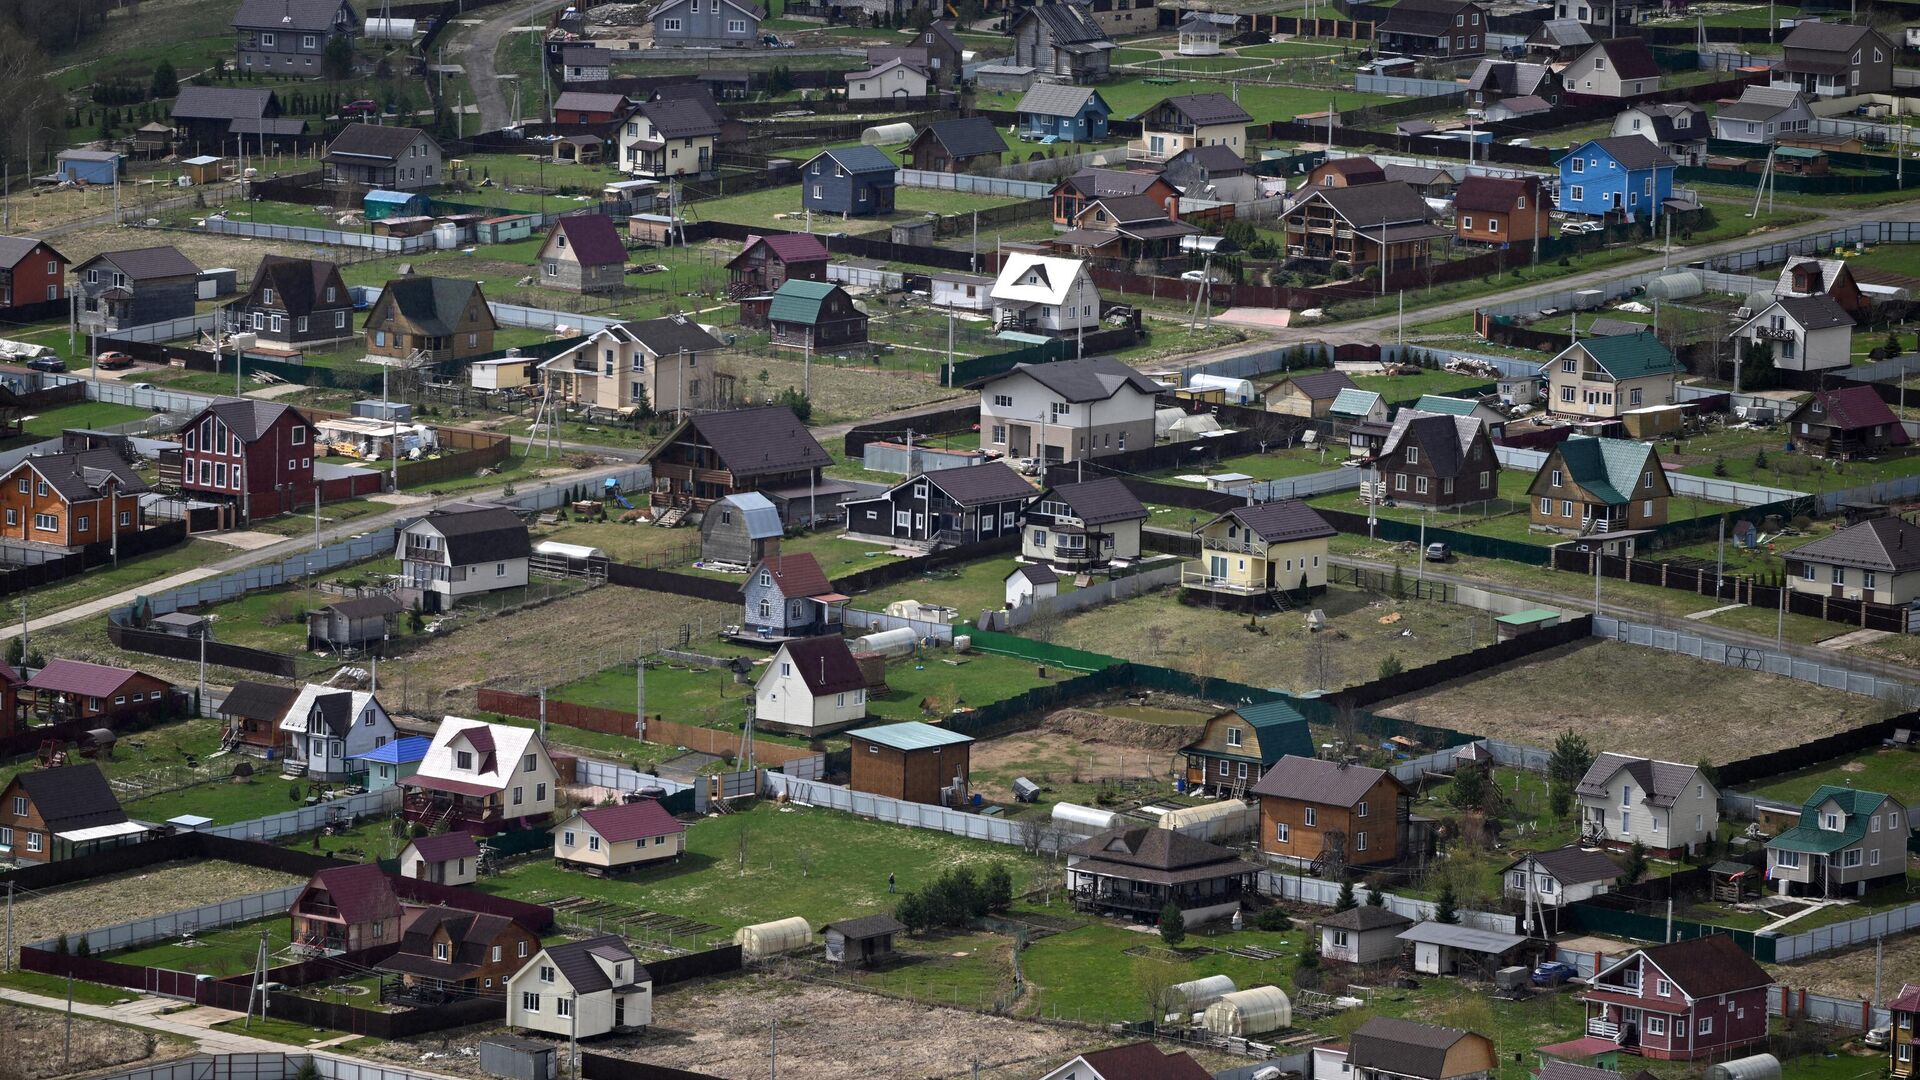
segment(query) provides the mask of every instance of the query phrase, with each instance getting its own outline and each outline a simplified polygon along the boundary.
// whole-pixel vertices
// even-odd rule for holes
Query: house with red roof
[[[1043,1076],[1040,1080],[1210,1080],[1212,1074],[1183,1050],[1165,1054],[1152,1041],[1144,1041],[1080,1055]]]
[[[730,298],[770,295],[788,280],[826,282],[829,254],[825,245],[816,235],[807,233],[791,233],[771,236],[750,235],[742,252],[728,263]]]
[[[1870,385],[1856,384],[1837,389],[1817,391],[1787,417],[1789,435],[1799,447],[1819,455],[1844,459],[1883,452],[1892,448],[1908,446],[1911,441],[1906,429],[1888,405]]]
[[[518,824],[523,827],[546,818],[553,812],[558,783],[555,768],[543,741],[530,729],[448,716],[443,720],[416,774],[400,782],[404,791],[403,816],[415,823],[488,835]]]
[[[316,872],[289,909],[293,951],[316,956],[353,952],[400,941],[404,910],[392,883],[376,863],[332,867]]]
[[[744,625],[748,635],[770,642],[817,635],[839,635],[842,628],[842,610],[851,598],[837,591],[810,553],[783,554],[777,551],[756,565],[744,586]]]
[[[1774,981],[1730,935],[1719,934],[1635,950],[1597,971],[1585,997],[1588,1036],[1613,1041],[1621,1050],[1651,1058],[1671,1060],[1725,1059],[1741,1048],[1765,1039],[1768,1033],[1768,992]]]
[[[473,884],[477,879],[481,852],[473,834],[461,830],[413,838],[399,853],[400,876],[438,884],[454,886]]]
[[[566,868],[581,869],[596,876],[606,876],[639,867],[678,859],[684,853],[686,826],[656,800],[643,798],[630,802],[582,810],[563,821],[552,830],[554,860]]]
[[[866,678],[843,637],[835,634],[793,639],[784,642],[759,677],[755,687],[756,722],[777,731],[814,736],[844,729],[866,718]]]
[[[1889,1072],[1893,1080],[1911,1080],[1915,1075],[1916,1018],[1920,1018],[1920,984],[1905,983],[1898,994],[1886,1004],[1892,1016],[1892,1038],[1889,1043]]]
[[[110,723],[118,717],[164,707],[172,685],[165,680],[137,670],[56,658],[19,687],[25,691],[25,703],[29,716],[38,721],[105,719]]]
[[[604,215],[595,214],[560,218],[553,226],[536,259],[539,270],[539,282],[547,287],[582,293],[610,292],[623,288],[626,257],[625,244],[611,219]]]

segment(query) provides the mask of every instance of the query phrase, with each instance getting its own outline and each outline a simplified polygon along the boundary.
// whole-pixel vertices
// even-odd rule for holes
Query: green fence
[[[481,843],[497,860],[538,851],[550,850],[552,845],[551,833],[541,829],[527,829],[501,832],[482,838]]]
[[[1586,902],[1576,902],[1566,907],[1572,930],[1623,939],[1658,942],[1667,940],[1668,922],[1664,916],[1645,915],[1609,908]],[[1678,919],[1671,922],[1672,940],[1676,941],[1721,934],[1727,935],[1759,962],[1772,963],[1776,959],[1774,938],[1758,936],[1751,932]]]
[[[1059,339],[1004,353],[998,353],[955,362],[944,367],[943,385],[959,386],[973,380],[1003,373],[1022,363],[1041,363],[1067,359],[1073,354],[1075,344],[1072,340]]]

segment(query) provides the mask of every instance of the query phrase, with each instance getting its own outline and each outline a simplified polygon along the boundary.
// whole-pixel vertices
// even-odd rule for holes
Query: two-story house
[[[1619,213],[1636,221],[1657,219],[1672,196],[1675,161],[1650,140],[1633,136],[1610,136],[1583,142],[1558,161],[1561,179],[1557,205],[1562,212],[1595,216]]]
[[[1464,242],[1502,246],[1514,243],[1531,243],[1550,234],[1552,224],[1544,200],[1542,184],[1539,177],[1510,178],[1470,175],[1461,181],[1454,194],[1455,231],[1457,239]]]
[[[497,323],[478,282],[442,277],[409,276],[388,281],[369,310],[363,323],[368,353],[412,362],[456,360],[492,352]]]
[[[1846,459],[1883,452],[1890,448],[1910,445],[1911,438],[1893,410],[1868,384],[1854,384],[1835,389],[1818,390],[1787,415],[1786,424],[1796,444],[1813,453],[1830,458]]]
[[[80,298],[79,324],[97,334],[174,319],[190,318],[195,312],[199,268],[172,245],[103,252],[74,267]]]
[[[350,760],[394,740],[397,731],[391,717],[373,694],[362,691],[339,690],[315,684],[306,684],[280,719],[279,726],[287,747],[286,772],[291,775],[334,781],[364,770],[365,766]]]
[[[26,457],[0,478],[0,506],[5,510],[0,535],[10,539],[65,548],[95,544],[138,533],[143,526],[141,496],[152,490],[136,471],[112,449],[97,449]]]
[[[847,72],[842,77],[846,85],[845,95],[849,101],[875,101],[895,104],[926,99],[933,86],[931,71],[913,61],[897,56],[874,64],[864,70]]]
[[[1185,196],[1217,202],[1245,202],[1260,198],[1262,191],[1262,181],[1239,151],[1220,145],[1187,148],[1169,159],[1163,164],[1162,175]]]
[[[1557,102],[1561,87],[1558,73],[1549,64],[1489,58],[1481,60],[1466,82],[1465,87],[1472,105],[1482,108],[1507,99],[1525,97],[1535,97]]]
[[[427,611],[449,610],[460,598],[527,585],[531,546],[525,521],[504,506],[451,502],[437,507],[400,529],[394,554],[401,562],[404,588],[418,591]]]
[[[746,298],[742,303],[742,325],[754,326],[764,323],[772,346],[799,351],[809,356],[815,353],[865,349],[870,317],[856,305],[846,289],[834,282],[788,279],[769,297]]]
[[[44,240],[20,236],[0,236],[0,311],[37,304],[66,300],[66,277],[69,260]]]
[[[1856,320],[1827,294],[1781,298],[1758,311],[1732,331],[1729,337],[1749,360],[1759,351],[1766,350],[1776,370],[1810,372],[1849,367],[1852,362],[1852,335]]]
[[[1687,854],[1716,837],[1719,817],[1716,786],[1697,766],[1607,752],[1599,755],[1575,787],[1584,841],[1622,851],[1639,842],[1655,857],[1672,858]]]
[[[1428,413],[1405,406],[1396,415],[1384,442],[1370,458],[1388,497],[1397,503],[1439,510],[1497,498],[1500,467],[1487,427],[1473,416]]]
[[[1431,843],[1431,835],[1411,827],[1411,791],[1388,771],[1288,754],[1269,768],[1252,789],[1260,805],[1259,847],[1271,859],[1337,876],[1347,868],[1391,866],[1416,857],[1420,848]]]
[[[804,163],[801,169],[802,189],[802,209],[819,213],[861,216],[892,213],[894,209],[897,166],[885,153],[874,147],[864,145],[826,150]]]
[[[1081,1054],[1040,1078],[1040,1080],[1108,1080],[1208,1080],[1211,1074],[1183,1050],[1165,1054],[1150,1040]]]
[[[630,409],[677,416],[691,410],[728,407],[733,397],[733,378],[715,370],[714,361],[725,346],[684,314],[643,321],[617,323],[593,332],[585,341],[538,364],[540,378],[556,399],[617,414]]]
[[[1659,90],[1662,72],[1646,42],[1638,37],[1615,37],[1596,42],[1577,56],[1561,73],[1562,84],[1568,93],[1585,97],[1616,99],[1639,97]]]
[[[1308,172],[1299,189],[1301,197],[1310,190],[1322,188],[1344,188],[1383,183],[1388,179],[1384,167],[1369,156],[1328,157]]]
[[[228,311],[231,319],[255,334],[259,345],[271,348],[296,349],[353,338],[353,300],[340,275],[338,265],[325,261],[274,255],[263,256],[246,295]]]
[[[1198,926],[1214,920],[1229,919],[1241,910],[1242,899],[1253,891],[1259,868],[1237,857],[1233,850],[1170,829],[1133,826],[1106,830],[1067,848],[1066,888],[1075,910],[1153,923],[1169,904],[1181,914],[1184,926]],[[1169,1080],[1167,1071],[1147,1073],[1154,1080]]]
[[[746,492],[719,499],[704,514],[700,523],[702,563],[710,565],[721,564],[751,568],[766,558],[779,554],[785,530],[778,511],[770,500],[756,492]]]
[[[998,168],[1007,146],[997,126],[986,116],[941,119],[930,123],[901,151],[903,162],[918,170],[961,173],[987,168]]]
[[[1528,487],[1530,524],[1537,528],[1578,536],[1644,529],[1666,523],[1671,487],[1653,443],[1587,436],[1573,436],[1552,448]]]
[[[19,773],[0,790],[0,849],[14,862],[31,865],[66,859],[146,839],[150,827],[130,821],[99,766],[91,761],[46,768],[29,768]]]
[[[184,148],[200,154],[225,154],[252,150],[297,149],[307,133],[306,121],[282,116],[282,104],[271,89],[264,87],[226,86],[197,86],[183,83],[172,106],[171,117]]]
[[[1745,88],[1736,103],[1718,106],[1712,121],[1713,137],[1728,141],[1771,146],[1780,136],[1804,134],[1810,130],[1812,116],[1805,93],[1795,88],[1752,85]]]
[[[1822,295],[1831,298],[1858,322],[1866,321],[1872,310],[1872,300],[1861,288],[1850,268],[1840,259],[1791,255],[1783,266],[1772,294],[1778,299]]]
[[[1905,805],[1898,799],[1884,793],[1822,784],[1804,801],[1796,825],[1767,841],[1767,876],[1783,895],[1805,895],[1826,898],[1865,895],[1869,890],[1890,880],[1905,880],[1911,824]]]
[[[1653,142],[1679,165],[1698,166],[1704,164],[1711,127],[1705,111],[1697,105],[1682,103],[1642,103],[1627,109],[1616,116],[1611,134],[1615,136],[1638,135]]]
[[[1178,255],[1185,237],[1200,235],[1204,230],[1190,223],[1173,220],[1169,208],[1147,196],[1108,196],[1089,200],[1073,223],[1074,228],[1054,238],[1053,248],[1081,254],[1096,254],[1129,259],[1164,258]]]
[[[1134,117],[1142,126],[1142,139],[1128,143],[1128,160],[1163,163],[1190,147],[1218,145],[1243,155],[1247,149],[1246,128],[1253,117],[1226,94],[1205,93],[1165,98]]]
[[[362,122],[348,125],[328,144],[322,159],[330,179],[343,184],[357,184],[390,191],[414,191],[438,186],[445,181],[442,147],[433,136],[420,129]]]
[[[583,293],[599,293],[622,290],[625,286],[626,247],[612,220],[603,214],[566,216],[555,223],[534,260],[541,271],[540,283],[548,287]]]
[[[316,78],[323,73],[323,59],[330,42],[339,37],[352,42],[360,32],[360,19],[349,0],[243,0],[230,24],[236,36],[235,67],[242,73]]]
[[[498,994],[509,979],[540,946],[539,937],[506,916],[468,912],[434,905],[413,913],[404,926],[398,949],[374,966],[377,971],[399,975],[404,986],[417,998],[428,995]]]
[[[1254,705],[1242,705],[1208,718],[1199,736],[1178,751],[1185,759],[1185,774],[1189,790],[1214,789],[1220,794],[1244,797],[1250,787],[1285,756],[1312,758],[1316,752],[1313,736],[1304,717],[1284,700]]]
[[[662,179],[686,175],[703,175],[712,172],[721,125],[705,102],[696,97],[662,97],[640,104],[620,128],[618,167],[634,176]],[[681,0],[683,5],[701,0]]]
[[[1897,994],[1886,1003],[1891,1016],[1891,1038],[1888,1045],[1889,1075],[1894,1080],[1912,1080],[1915,1074],[1916,1019],[1920,1017],[1920,983],[1905,983]]]
[[[1777,81],[1792,82],[1810,97],[1821,98],[1892,92],[1895,47],[1881,32],[1870,25],[1855,25],[1839,22],[1805,21],[1798,23],[1782,42],[1784,58],[1771,75]]]
[[[787,233],[766,236],[750,235],[740,253],[727,263],[729,275],[728,295],[736,300],[747,296],[770,295],[788,280],[826,282],[829,259],[828,249],[816,235],[809,233]]]
[[[1786,584],[1795,591],[1814,595],[1902,606],[1920,599],[1920,526],[1900,517],[1888,516],[1861,521],[1788,553]]]
[[[484,835],[543,820],[553,811],[558,784],[556,771],[543,740],[530,728],[486,723],[448,715],[437,730],[418,771],[401,783],[404,793],[403,814],[408,821],[434,828],[444,824],[448,830],[462,830]]]
[[[550,945],[539,952],[507,980],[507,1021],[508,1027],[576,1039],[644,1029],[652,1022],[652,979],[619,936],[611,935]]]
[[[1165,209],[1170,219],[1177,219],[1180,192],[1160,173],[1096,168],[1081,170],[1058,182],[1049,193],[1052,203],[1052,219],[1056,231],[1071,229],[1088,202],[1095,199],[1119,196],[1146,196]]]
[[[1005,463],[994,461],[959,468],[928,471],[912,475],[875,497],[846,503],[848,531],[859,536],[934,550],[972,543],[1019,532],[1021,512],[1035,495],[1034,487]]]
[[[1476,55],[1486,51],[1488,26],[1484,7],[1465,0],[1402,0],[1387,11],[1385,19],[1375,27],[1375,39],[1380,50],[1393,55],[1446,58]]]
[[[400,942],[405,911],[392,883],[376,862],[332,867],[317,871],[290,907],[291,947],[297,953],[312,956],[325,956],[358,951]]]
[[[738,0],[669,0],[652,10],[649,17],[657,47],[751,47],[760,41],[760,26],[766,15],[766,10],[756,3],[743,3]]]
[[[834,516],[849,486],[822,479],[821,470],[833,463],[830,456],[790,409],[780,405],[694,415],[650,449],[644,461],[653,469],[653,487],[649,500],[658,522],[672,524],[665,515],[676,509],[684,513],[704,511],[713,501],[733,494],[758,490],[780,507],[783,523]]]
[[[1112,108],[1096,89],[1090,86],[1040,82],[1027,90],[1016,107],[1018,135],[1026,139],[1053,139],[1058,142],[1097,142],[1106,139]]]
[[[1182,569],[1182,588],[1196,600],[1213,603],[1237,601],[1258,606],[1272,606],[1275,593],[1316,594],[1325,590],[1327,579],[1327,544],[1336,531],[1315,511],[1299,500],[1284,500],[1233,508],[1196,530],[1201,552],[1197,561]]]
[[[1648,1058],[1664,1060],[1728,1059],[1739,1055],[1735,1051],[1765,1039],[1768,1032],[1768,992],[1774,981],[1728,934],[1716,934],[1635,950],[1607,964],[1592,977],[1585,995],[1587,1035],[1612,1040],[1624,1050]]]
[[[570,89],[559,94],[553,102],[554,123],[561,125],[597,126],[614,123],[624,119],[633,110],[633,104],[625,95],[617,93],[601,93]]]
[[[1048,565],[1059,573],[1076,573],[1135,561],[1141,557],[1141,533],[1150,513],[1118,477],[1103,477],[1092,480],[1049,486],[1030,500],[1021,516],[1022,540],[1021,557],[1029,562]]]
[[[1080,84],[1103,81],[1108,77],[1114,44],[1093,18],[1087,5],[1077,0],[1062,0],[1056,3],[1036,4],[1020,8],[1009,18],[1006,32],[1013,38],[1014,65],[1034,68],[1042,77]]]
[[[836,634],[791,638],[781,643],[755,683],[755,722],[777,732],[807,736],[826,735],[852,726],[867,718],[866,678],[844,638]]]
[[[743,586],[743,625],[748,632],[767,640],[838,634],[842,631],[842,610],[850,598],[836,590],[811,553],[781,553],[777,551],[756,563]]]
[[[1389,272],[1423,266],[1430,261],[1434,242],[1450,236],[1453,231],[1432,222],[1435,212],[1407,182],[1382,182],[1355,186],[1312,189],[1288,207],[1281,220],[1289,255],[1345,266],[1356,273],[1383,264]]]
[[[240,520],[267,517],[312,505],[316,433],[304,414],[284,404],[250,398],[218,400],[193,416],[177,431],[181,445],[181,489],[197,498],[232,503]]]
[[[1014,252],[1007,254],[990,292],[997,327],[1058,337],[1075,336],[1089,329],[1098,330],[1101,311],[1098,289],[1084,260]]]
[[[1356,1080],[1487,1080],[1499,1066],[1492,1040],[1476,1032],[1390,1017],[1375,1016],[1360,1025],[1351,1036],[1345,1063]]]
[[[603,876],[678,859],[686,850],[686,827],[655,799],[641,798],[634,801],[579,810],[553,827],[553,857],[557,865]]]
[[[982,445],[996,448],[1015,458],[1031,457],[1050,463],[1089,459],[1154,445],[1153,412],[1159,384],[1117,360],[1105,356],[1040,364],[1019,364],[1008,371],[966,384],[980,394]],[[1073,262],[1048,258],[1049,263]]]
[[[1612,419],[1630,410],[1674,403],[1676,379],[1683,369],[1671,351],[1650,330],[1643,333],[1585,338],[1575,341],[1540,369],[1547,382],[1549,412],[1559,415],[1593,419]]]

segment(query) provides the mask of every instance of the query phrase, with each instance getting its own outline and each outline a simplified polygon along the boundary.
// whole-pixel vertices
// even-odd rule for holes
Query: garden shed
[[[869,966],[893,958],[896,935],[905,931],[906,927],[890,915],[882,913],[828,924],[822,931],[825,941],[825,960],[834,963],[849,963]]]

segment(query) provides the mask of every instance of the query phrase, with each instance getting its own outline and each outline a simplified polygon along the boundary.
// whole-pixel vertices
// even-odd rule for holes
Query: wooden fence
[[[740,750],[738,733],[674,723],[655,716],[647,717],[644,729],[644,742],[730,758]],[[630,712],[548,699],[546,703],[546,719],[552,723],[597,733],[633,737],[636,717]],[[482,711],[526,719],[538,719],[541,715],[539,698],[535,695],[483,688],[477,692],[477,707]],[[759,764],[774,767],[814,754],[810,749],[757,740],[753,752]]]

